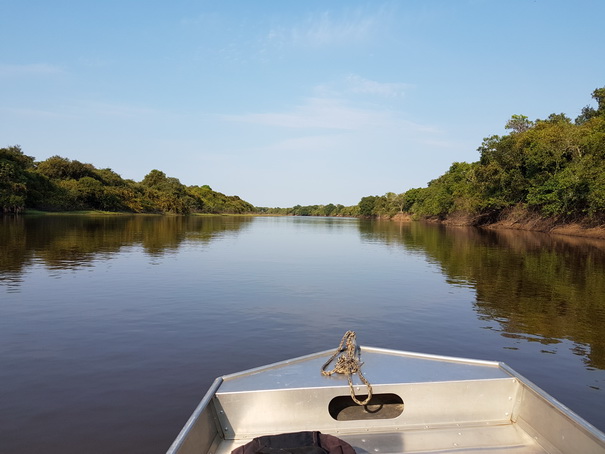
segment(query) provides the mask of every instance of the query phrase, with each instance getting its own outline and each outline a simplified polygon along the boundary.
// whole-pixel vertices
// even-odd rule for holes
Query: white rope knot
[[[327,376],[333,375],[334,373],[345,374],[347,377],[353,401],[359,405],[366,406],[372,398],[372,388],[370,384],[361,372],[361,368],[362,364],[360,360],[359,348],[356,342],[356,333],[353,331],[347,331],[343,337],[338,348],[334,354],[323,366],[321,370],[322,375]],[[356,397],[352,380],[352,375],[357,373],[361,380],[366,386],[368,390],[368,397],[362,402]],[[335,367],[329,371],[326,370],[327,366],[336,359]]]

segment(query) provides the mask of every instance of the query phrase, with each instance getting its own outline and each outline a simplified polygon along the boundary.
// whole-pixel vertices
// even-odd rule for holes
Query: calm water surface
[[[426,225],[325,218],[181,217],[112,216],[104,217],[53,217],[0,218],[0,453],[164,453],[216,376],[334,347],[347,329],[355,330],[362,345],[504,361],[602,430],[605,426],[605,242],[508,231],[499,232]]]

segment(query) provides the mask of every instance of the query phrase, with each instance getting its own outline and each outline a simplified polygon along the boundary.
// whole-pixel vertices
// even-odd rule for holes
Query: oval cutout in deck
[[[351,396],[337,396],[330,401],[328,408],[330,414],[333,419],[340,421],[369,420],[382,419],[392,419],[397,417],[403,413],[404,407],[404,403],[401,397],[392,393],[386,393],[384,394],[375,394],[367,405],[361,406],[354,402]],[[357,398],[362,401],[366,399],[368,395],[361,395]]]

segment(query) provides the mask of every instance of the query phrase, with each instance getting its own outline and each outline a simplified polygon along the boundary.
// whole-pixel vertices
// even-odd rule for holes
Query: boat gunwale
[[[601,443],[605,444],[605,433],[593,425],[554,397],[549,394],[533,382],[522,375],[505,363],[501,362],[500,367],[515,378],[527,389],[535,394],[540,398],[560,412],[566,417],[572,421],[585,433]]]
[[[264,389],[236,390],[223,391],[217,390],[215,396],[252,394],[265,393],[275,393],[298,392],[308,390],[351,390],[347,381],[337,385],[315,386],[305,386],[284,388]],[[389,389],[399,387],[403,385],[408,386],[430,386],[436,383],[442,383],[453,384],[460,383],[513,381],[517,380],[523,383],[517,376],[509,377],[482,378],[466,379],[442,380],[438,382],[413,381],[402,383],[381,383],[372,385],[374,390],[383,390],[385,387]],[[343,395],[350,396],[349,391]]]
[[[360,349],[363,361],[363,353],[366,352],[419,359],[424,359],[437,361],[488,367],[500,368],[504,363],[496,361],[474,359],[441,355],[428,354],[399,350],[365,346],[361,345]],[[264,371],[299,363],[329,355],[334,354],[334,349],[330,349],[298,357],[292,358],[261,366],[229,374],[223,375],[219,377],[226,381],[251,375]],[[506,372],[510,374],[510,367]]]
[[[217,377],[207,391],[204,396],[195,409],[167,451],[167,454],[176,453],[185,441],[196,422],[215,396],[218,389],[223,382],[223,377]]]

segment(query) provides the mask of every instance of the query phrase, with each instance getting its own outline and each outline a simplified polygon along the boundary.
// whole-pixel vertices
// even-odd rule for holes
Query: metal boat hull
[[[605,435],[503,363],[427,355],[366,347],[362,347],[363,372],[372,385],[375,397],[366,408],[347,403],[351,396],[347,379],[342,376],[321,376],[320,369],[333,351],[322,352],[218,378],[214,383],[170,448],[167,454],[225,454],[259,436],[300,431],[319,431],[339,437],[353,446],[358,454],[415,453],[587,453],[605,453]],[[361,382],[354,390],[358,395],[366,392]]]

